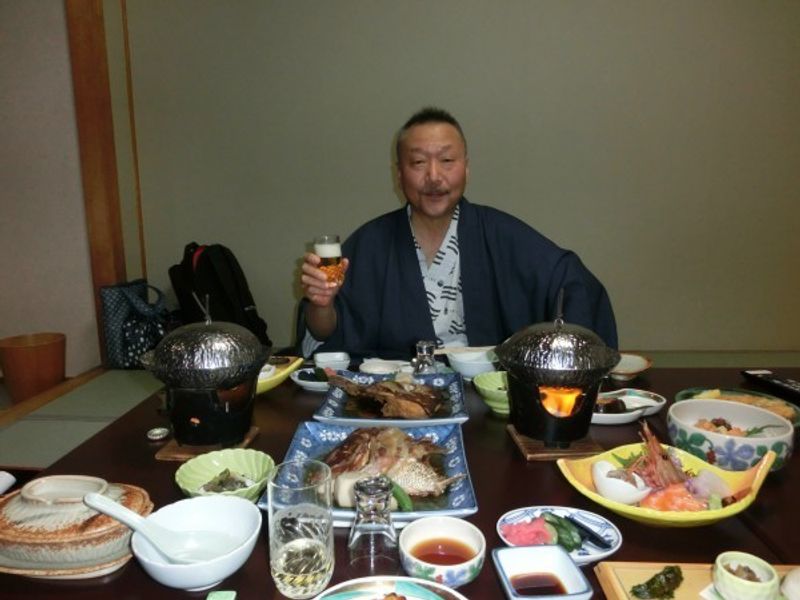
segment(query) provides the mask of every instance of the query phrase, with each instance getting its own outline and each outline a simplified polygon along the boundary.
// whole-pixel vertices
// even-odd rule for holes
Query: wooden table
[[[746,512],[713,525],[696,528],[654,528],[622,518],[583,497],[568,484],[553,462],[525,462],[505,429],[506,422],[492,417],[471,386],[467,386],[467,404],[471,419],[462,426],[468,463],[479,506],[478,514],[468,518],[484,532],[488,549],[503,545],[495,532],[496,518],[512,508],[534,505],[561,505],[589,509],[614,521],[623,535],[623,546],[610,560],[711,563],[719,552],[733,548],[753,553],[773,563],[793,563],[800,557],[800,520],[794,518],[794,507],[800,494],[800,461],[794,456],[785,469],[768,477],[756,501]],[[140,404],[41,474],[83,474],[141,486],[149,492],[157,508],[183,497],[173,479],[178,463],[159,461],[153,457],[161,445],[147,441],[145,434],[149,428],[166,423],[166,417],[159,412],[161,401],[156,395]],[[0,596],[5,599],[20,598],[54,599],[146,598],[205,597],[205,593],[189,594],[161,586],[149,578],[134,559],[117,572],[102,578],[73,581],[38,580],[0,574]],[[289,381],[257,398],[255,421],[261,432],[252,445],[281,461],[299,422],[310,419],[323,396],[302,391]],[[672,399],[677,391],[689,387],[748,387],[736,369],[653,369],[628,386],[652,390]],[[245,566],[216,589],[237,590],[239,600],[283,598],[274,588],[269,572],[267,539],[265,532]],[[487,560],[478,578],[459,590],[470,599],[503,598],[503,593],[487,552]],[[617,426],[591,426],[590,435],[606,449],[638,440],[636,425]],[[346,549],[347,529],[336,531],[336,566],[333,583],[364,575],[349,568]],[[659,437],[666,442],[665,410],[648,420]],[[583,569],[595,587],[597,599],[604,597],[591,568]],[[777,373],[800,380],[800,369],[775,369]]]

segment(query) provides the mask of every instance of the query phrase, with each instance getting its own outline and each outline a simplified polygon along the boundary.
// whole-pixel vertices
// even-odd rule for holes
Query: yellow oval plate
[[[288,363],[280,365],[276,365],[276,369],[270,377],[258,379],[256,394],[260,394],[272,389],[284,381],[290,374],[301,366],[304,359],[301,357],[285,357],[290,359]]]
[[[636,521],[655,526],[678,527],[690,527],[710,524],[743,511],[753,502],[776,457],[774,451],[768,451],[758,464],[745,471],[728,471],[709,464],[686,452],[673,447],[661,445],[665,448],[670,448],[680,460],[684,469],[696,472],[705,469],[712,471],[723,479],[734,493],[749,488],[748,493],[738,501],[720,509],[700,511],[662,511],[623,504],[606,498],[596,492],[592,477],[592,463],[601,460],[607,460],[614,465],[621,465],[615,456],[625,459],[641,452],[642,443],[635,443],[617,447],[601,454],[579,459],[557,459],[557,465],[569,482],[582,494],[601,505],[618,514]]]

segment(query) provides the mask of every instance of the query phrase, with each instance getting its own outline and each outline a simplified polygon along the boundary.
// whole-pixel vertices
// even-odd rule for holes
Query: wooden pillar
[[[99,287],[125,281],[126,276],[113,126],[111,95],[108,68],[102,0],[65,0],[65,4],[78,135],[82,179],[100,350],[105,363],[101,305],[99,295]]]

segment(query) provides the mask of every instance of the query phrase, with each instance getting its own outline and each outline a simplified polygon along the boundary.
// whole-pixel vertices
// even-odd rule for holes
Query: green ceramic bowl
[[[508,384],[506,371],[495,371],[491,372],[480,373],[473,378],[473,383],[481,396],[494,414],[505,417],[509,415]]]
[[[185,494],[190,497],[220,494],[230,496],[236,496],[255,502],[266,486],[268,478],[274,467],[274,461],[269,455],[253,449],[235,448],[230,448],[202,454],[186,462],[176,471],[175,480],[178,485]],[[200,488],[219,475],[225,468],[254,482],[251,486],[230,491],[216,492],[206,492]]]
[[[718,555],[714,564],[712,577],[716,591],[725,599],[738,600],[776,600],[779,596],[780,579],[774,568],[761,558],[747,553],[735,551],[728,551]],[[732,570],[739,566],[747,567],[757,575],[758,581],[750,581],[737,576],[725,568],[727,564]]]

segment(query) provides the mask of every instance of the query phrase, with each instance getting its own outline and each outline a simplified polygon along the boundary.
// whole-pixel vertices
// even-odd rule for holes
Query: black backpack
[[[267,324],[259,315],[245,276],[233,252],[221,244],[202,245],[192,242],[185,247],[183,261],[169,268],[168,273],[180,307],[180,319],[184,324],[206,320],[200,304],[207,305],[212,320],[232,322],[244,326],[255,334],[264,345],[271,346],[271,341],[267,334]]]

